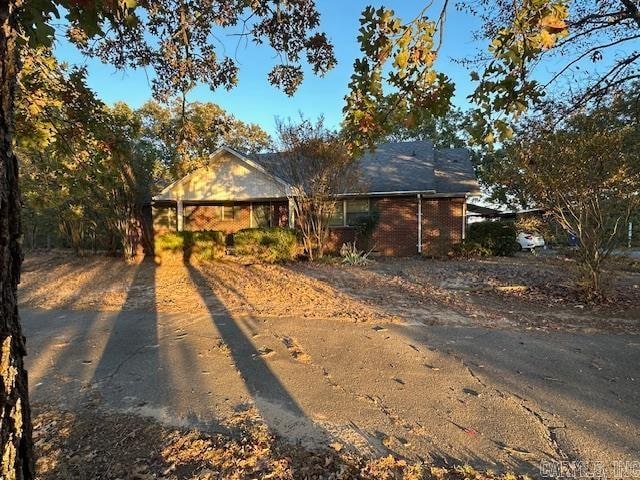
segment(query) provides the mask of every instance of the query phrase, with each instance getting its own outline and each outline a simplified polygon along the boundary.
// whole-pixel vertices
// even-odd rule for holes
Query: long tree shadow
[[[141,380],[153,384],[159,380],[158,375],[160,364],[158,350],[158,332],[157,323],[158,319],[155,304],[155,264],[149,260],[145,260],[138,268],[129,287],[126,299],[113,323],[109,337],[95,370],[91,383],[96,386],[99,394],[104,390],[114,389],[110,382],[116,374],[124,379],[125,385],[114,387],[122,392],[123,397],[132,394],[126,390],[126,384],[133,385]],[[150,289],[153,300],[150,311],[141,312],[136,310],[140,302],[139,296],[141,291]]]
[[[89,411],[98,408],[125,410],[142,404],[141,394],[150,393],[157,399],[161,391],[153,392],[153,386],[160,382],[157,329],[157,313],[154,306],[151,312],[133,311],[139,304],[140,290],[152,288],[155,298],[155,264],[148,259],[137,266],[125,300],[120,311],[113,319],[108,315],[103,316],[100,328],[93,331],[90,336],[77,339],[78,343],[68,348],[56,361],[56,369],[72,380],[63,395],[72,401],[65,404],[76,412]],[[56,467],[42,475],[43,480],[78,478],[78,473],[72,462],[60,461]],[[67,448],[81,450],[83,442],[81,438],[86,427],[68,431]],[[119,475],[107,466],[103,478],[115,478]],[[105,438],[105,447],[110,449],[109,442],[113,442],[115,448],[118,440]],[[77,348],[86,350],[86,356],[79,357]],[[77,316],[97,315],[84,312],[73,312]],[[67,450],[63,453],[68,456],[79,453]],[[78,371],[80,364],[84,365],[85,371]],[[77,379],[81,379],[81,389],[77,385]],[[145,385],[150,386],[151,391],[145,390]],[[106,335],[108,340],[101,341]]]
[[[69,312],[72,337],[54,361],[58,376],[65,378],[62,388],[50,392],[49,399],[75,414],[75,420],[63,441],[64,447],[61,453],[68,458],[89,448],[84,438],[99,425],[93,425],[91,418],[100,418],[104,414],[131,414],[141,417],[149,417],[172,426],[201,428],[209,433],[220,432],[233,435],[236,431],[219,423],[211,397],[212,384],[203,382],[202,370],[206,365],[198,356],[198,345],[188,341],[199,326],[183,315],[166,313],[160,317],[156,306],[158,294],[157,268],[153,260],[146,260],[137,266],[120,312],[116,315],[93,312]],[[106,432],[104,437],[91,439],[98,463],[104,464],[103,478],[130,478],[131,471],[122,471],[122,463],[112,466],[103,460],[122,447],[123,439]],[[56,467],[43,473],[40,477],[46,480],[82,478],[83,467],[67,460],[57,461]],[[214,324],[209,329],[199,328],[198,335],[215,340]],[[144,453],[154,456],[162,464],[161,451]],[[49,344],[43,342],[43,348],[50,348]]]
[[[303,425],[312,429],[315,439],[329,440],[330,436],[323,428],[309,418],[278,377],[272,370],[263,357],[264,352],[259,351],[243,331],[234,317],[208,285],[207,279],[198,269],[191,265],[187,265],[190,276],[204,302],[209,310],[210,316],[222,339],[229,348],[234,362],[263,420],[272,432],[276,433],[283,428],[289,429],[293,424]]]

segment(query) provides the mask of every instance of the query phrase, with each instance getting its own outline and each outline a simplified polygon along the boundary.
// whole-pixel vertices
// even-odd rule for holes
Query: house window
[[[225,205],[221,207],[221,219],[224,220],[230,220],[234,219],[235,213],[235,207],[232,205]]]
[[[369,219],[370,209],[369,199],[354,199],[346,201],[346,225],[353,226],[363,224]]]
[[[340,227],[344,226],[344,208],[343,201],[337,201],[335,205],[334,211],[329,220],[329,227]]]

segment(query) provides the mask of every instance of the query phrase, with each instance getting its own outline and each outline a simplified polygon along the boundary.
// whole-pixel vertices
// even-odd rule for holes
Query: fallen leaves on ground
[[[391,455],[372,459],[330,445],[324,451],[309,451],[299,446],[283,444],[270,434],[266,426],[246,416],[241,417],[233,435],[209,434],[194,430],[182,430],[165,427],[149,419],[120,413],[110,413],[87,409],[74,413],[58,410],[48,406],[36,405],[34,409],[34,438],[37,455],[37,480],[78,480],[93,479],[152,480],[204,480],[223,479],[227,480],[262,479],[284,480],[305,479],[419,480],[423,479],[454,480],[470,479],[475,480],[519,480],[527,477],[507,473],[502,475],[479,471],[468,466],[444,467],[411,462]]]
[[[511,258],[496,258],[461,260],[439,260],[415,258],[396,258],[378,259],[364,268],[326,262],[312,263],[302,262],[279,265],[253,263],[247,264],[233,258],[191,265],[176,262],[157,265],[149,261],[129,266],[119,259],[94,256],[79,258],[64,252],[28,254],[20,289],[21,304],[33,308],[45,308],[93,310],[138,310],[206,314],[227,314],[256,317],[292,317],[302,319],[336,319],[356,322],[389,323],[405,321],[444,325],[480,325],[493,328],[532,328],[550,330],[593,329],[632,333],[640,333],[640,271],[633,265],[613,263],[616,275],[607,302],[586,301],[572,278],[573,261],[560,255],[521,255]]]

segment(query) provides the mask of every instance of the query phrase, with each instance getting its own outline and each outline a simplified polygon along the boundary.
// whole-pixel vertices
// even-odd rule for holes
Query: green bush
[[[188,261],[192,258],[199,260],[211,260],[223,256],[225,252],[225,236],[223,232],[217,231],[191,231],[167,233],[156,237],[155,242],[155,251],[156,255],[173,254],[181,254],[184,260]]]
[[[155,253],[159,255],[166,253],[182,253],[184,249],[184,236],[181,234],[184,232],[172,232],[170,233],[166,233],[155,237]]]
[[[453,252],[455,256],[467,258],[474,257],[481,257],[488,256],[492,255],[492,251],[479,243],[465,240],[463,242],[455,244],[453,247]]]
[[[234,234],[234,254],[244,256],[250,256],[266,262],[272,262],[289,261],[295,259],[298,253],[298,238],[295,230],[286,228],[275,227],[273,228],[256,228],[244,229]]]
[[[520,245],[515,239],[515,237],[508,237],[500,237],[496,239],[492,251],[493,255],[498,256],[512,256],[521,249]]]
[[[520,249],[519,245],[516,241],[516,229],[513,223],[501,221],[486,221],[471,224],[468,226],[465,242],[471,245],[476,244],[489,251],[491,255],[502,256],[511,256]]]
[[[210,260],[222,257],[225,252],[226,242],[224,233],[220,231],[195,231],[193,232],[183,232],[185,239],[185,259],[188,260],[192,258],[199,260]]]

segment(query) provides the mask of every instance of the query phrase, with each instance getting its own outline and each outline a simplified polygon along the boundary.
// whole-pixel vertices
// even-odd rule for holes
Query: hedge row
[[[167,254],[174,255],[181,255],[187,261],[193,258],[200,260],[210,260],[222,257],[225,252],[225,236],[223,232],[217,231],[199,231],[195,232],[184,232],[166,233],[155,238],[155,254],[162,256]]]
[[[289,261],[295,259],[298,254],[298,239],[296,231],[292,229],[275,227],[276,228],[254,228],[241,230],[234,235],[234,254],[242,256],[251,256],[267,262],[272,262]]]
[[[233,235],[233,253],[242,256],[250,256],[268,262],[288,261],[295,259],[298,253],[298,240],[295,230],[284,228],[252,228],[239,231]],[[155,252],[159,257],[170,255],[181,255],[187,262],[192,258],[199,260],[210,260],[222,257],[225,253],[226,247],[226,235],[220,231],[196,231],[194,232],[173,232],[157,236],[155,240]]]

